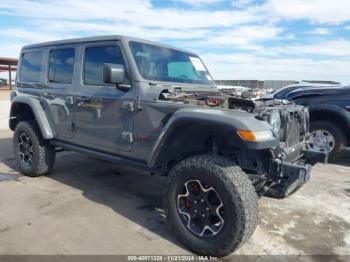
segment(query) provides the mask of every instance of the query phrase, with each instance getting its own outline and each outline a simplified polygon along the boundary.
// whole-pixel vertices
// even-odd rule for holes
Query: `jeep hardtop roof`
[[[45,47],[47,46],[60,45],[78,43],[96,42],[105,41],[113,41],[113,40],[129,42],[127,41],[135,41],[150,44],[159,46],[173,49],[188,53],[188,54],[197,55],[196,53],[186,50],[172,46],[164,44],[157,42],[147,40],[128,36],[120,35],[107,35],[105,36],[88,37],[80,38],[76,38],[63,40],[59,40],[40,43],[28,45],[23,47],[22,50],[34,48]]]

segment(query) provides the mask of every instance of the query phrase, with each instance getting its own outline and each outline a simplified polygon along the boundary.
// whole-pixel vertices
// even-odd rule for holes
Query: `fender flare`
[[[310,116],[313,112],[318,111],[322,111],[329,112],[339,117],[343,120],[350,130],[350,115],[345,109],[340,107],[336,105],[331,105],[325,104],[323,105],[310,105],[309,108]]]
[[[167,143],[173,136],[175,130],[185,124],[189,123],[193,125],[200,124],[207,124],[216,126],[222,130],[232,131],[232,136],[235,136],[235,131],[239,129],[246,130],[257,131],[270,130],[270,126],[266,122],[258,120],[251,114],[243,112],[232,112],[214,109],[198,108],[185,108],[176,111],[168,121],[157,139],[150,153],[147,163],[148,167],[155,167],[159,159],[161,158],[163,149],[167,144]],[[278,139],[261,142],[250,142],[241,140],[243,145],[248,148],[257,150],[275,147],[279,144]]]
[[[13,115],[13,106],[16,104],[25,104],[30,107],[35,117],[35,119],[38,125],[44,139],[52,139],[54,138],[54,134],[53,130],[52,130],[46,115],[39,99],[33,97],[25,96],[17,96],[13,98],[11,106],[10,115],[10,127],[11,125],[11,120],[15,117],[17,117]]]

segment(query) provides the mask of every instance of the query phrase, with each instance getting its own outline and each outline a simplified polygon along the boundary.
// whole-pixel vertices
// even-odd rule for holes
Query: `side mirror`
[[[117,64],[105,63],[103,66],[103,79],[105,83],[116,84],[119,89],[124,90],[122,91],[127,91],[127,89],[123,87],[128,85],[123,85],[123,84],[125,80],[125,69],[123,65],[119,64]],[[128,90],[130,87],[129,85],[129,87]],[[120,88],[119,87],[120,84]]]

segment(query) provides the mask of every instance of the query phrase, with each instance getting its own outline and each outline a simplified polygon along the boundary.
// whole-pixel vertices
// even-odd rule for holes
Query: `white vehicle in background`
[[[238,96],[242,96],[243,93],[246,92],[250,91],[252,89],[247,87],[241,86],[235,86],[221,85],[217,85],[217,87],[219,90],[223,90],[228,91],[232,90],[232,92],[233,94]]]
[[[271,92],[271,89],[257,88],[250,88],[242,86],[231,86],[221,85],[217,85],[217,88],[222,91],[225,91],[225,93],[235,96],[243,98],[249,98],[253,100],[259,99]]]

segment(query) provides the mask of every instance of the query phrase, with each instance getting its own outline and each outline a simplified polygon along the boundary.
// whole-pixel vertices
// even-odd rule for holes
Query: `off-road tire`
[[[248,176],[233,162],[223,157],[212,155],[197,155],[184,160],[175,165],[170,172],[165,190],[165,209],[168,222],[172,230],[188,249],[200,255],[207,255],[221,257],[229,254],[238,248],[248,240],[255,231],[258,221],[258,199],[254,188]],[[225,217],[231,218],[224,221],[223,227],[218,234],[209,238],[205,238],[197,236],[190,231],[182,222],[177,209],[176,193],[179,186],[185,181],[191,179],[202,179],[210,183],[221,196],[224,207]]]
[[[335,124],[331,122],[327,121],[314,121],[316,122],[311,122],[310,127],[310,132],[320,129],[326,130],[332,134],[334,136],[335,140],[335,144],[334,149],[330,152],[329,157],[330,161],[336,158],[339,154],[345,147],[347,142],[346,137],[342,129]]]
[[[35,177],[39,176],[46,175],[50,172],[53,167],[55,160],[55,152],[54,147],[49,144],[48,141],[44,140],[38,127],[35,121],[22,121],[17,124],[14,132],[13,145],[16,162],[18,168],[23,174],[31,177]],[[32,142],[33,153],[33,157],[32,162],[29,166],[22,162],[19,156],[19,149],[18,145],[19,137],[23,132],[28,135]]]

